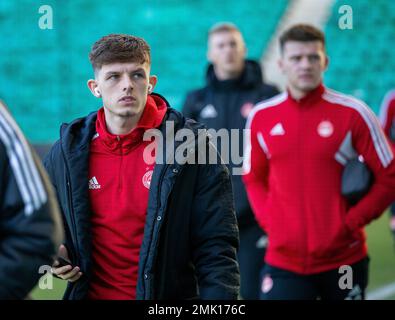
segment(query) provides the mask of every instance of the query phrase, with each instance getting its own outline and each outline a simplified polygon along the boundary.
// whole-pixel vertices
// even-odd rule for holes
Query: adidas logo
[[[217,117],[218,114],[216,110],[212,104],[208,104],[201,110],[200,115],[201,118],[213,118]]]
[[[270,134],[271,136],[280,135],[284,135],[285,133],[284,129],[281,123],[278,123],[271,129]]]
[[[89,189],[100,189],[101,187],[101,186],[98,182],[95,176],[93,177],[89,180]]]

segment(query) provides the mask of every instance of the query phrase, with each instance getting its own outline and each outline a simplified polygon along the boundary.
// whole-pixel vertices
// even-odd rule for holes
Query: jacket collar
[[[262,72],[260,65],[256,62],[252,60],[247,59],[242,73],[238,78],[224,81],[218,79],[215,74],[213,65],[211,63],[208,67],[206,74],[206,79],[207,85],[221,91],[229,91],[237,89],[238,92],[242,88],[249,89],[262,84],[263,80]]]
[[[96,133],[96,123],[98,111],[94,111],[89,114],[85,117],[76,119],[70,123],[62,123],[60,131],[60,139],[62,148],[66,154],[79,152],[88,148],[89,148],[91,142]],[[163,112],[165,113],[171,109],[169,104],[165,98],[158,94],[154,93],[150,95],[155,101],[161,100],[166,108]],[[142,117],[143,119],[144,113]]]
[[[61,135],[60,142],[66,159],[70,162],[87,162],[90,144],[96,132],[96,121],[98,112],[92,112],[87,117],[77,119],[69,124],[63,124],[61,128]],[[166,121],[172,123],[175,135],[180,129],[189,129],[189,144],[187,139],[186,144],[189,149],[200,150],[197,145],[205,145],[207,138],[207,133],[204,126],[191,119],[187,119],[179,112],[171,108],[165,98],[158,94],[150,94],[159,98],[166,104],[166,112],[161,123],[158,128],[161,132],[164,139],[163,144],[165,148],[169,146],[180,153],[180,149],[176,148],[185,142],[181,141],[174,141],[175,136],[171,134],[171,131],[166,130]],[[174,153],[164,152],[161,154],[168,158],[159,159],[160,154],[157,154],[157,160],[163,164],[170,163],[176,163],[175,159],[170,157],[175,157]],[[190,152],[189,157],[194,157],[197,155]],[[181,150],[186,150],[185,145]]]
[[[98,116],[96,122],[96,129],[99,141],[102,143],[106,150],[112,153],[117,153],[122,152],[122,154],[127,154],[136,147],[143,141],[143,135],[146,130],[158,127],[161,123],[163,119],[167,109],[166,103],[158,96],[148,96],[146,105],[142,115],[137,125],[130,133],[122,135],[116,135],[109,132],[106,124],[104,108],[101,108],[98,112]]]
[[[313,105],[317,102],[322,99],[322,96],[325,91],[325,88],[321,82],[316,88],[309,92],[302,98],[297,100],[298,99],[293,98],[289,90],[290,89],[287,89],[288,97],[288,101],[295,105],[300,106],[309,106]]]

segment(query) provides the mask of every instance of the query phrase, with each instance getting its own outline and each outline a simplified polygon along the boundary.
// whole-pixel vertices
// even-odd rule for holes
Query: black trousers
[[[328,271],[312,275],[302,275],[272,266],[266,264],[261,273],[261,282],[260,299],[265,300],[314,300],[318,299],[325,300],[361,300],[365,299],[365,292],[368,282],[368,272],[369,258],[367,257],[347,267]]]
[[[247,300],[255,300],[259,299],[259,290],[260,286],[259,284],[261,271],[264,265],[264,258],[266,247],[263,245],[261,237],[266,235],[256,223],[248,226],[244,226],[239,229],[240,239],[240,244],[238,254],[238,259],[240,271],[241,286],[240,290],[241,298]]]

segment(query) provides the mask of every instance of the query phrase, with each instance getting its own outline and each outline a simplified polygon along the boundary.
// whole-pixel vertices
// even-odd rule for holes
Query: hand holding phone
[[[69,265],[71,265],[73,269],[75,267],[69,260],[60,256],[59,255],[56,259],[59,263],[60,264],[56,266],[57,268],[62,267]]]
[[[82,271],[81,273],[80,268],[81,267],[73,265],[70,260],[69,262],[68,256],[69,256],[66,248],[63,244],[59,248],[58,255],[53,266],[52,267],[52,273],[55,277],[72,282],[73,282],[77,281],[82,275]]]

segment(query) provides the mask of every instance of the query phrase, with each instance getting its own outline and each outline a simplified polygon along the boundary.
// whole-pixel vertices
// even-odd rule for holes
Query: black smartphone
[[[58,256],[56,259],[59,263],[59,265],[55,267],[57,267],[57,268],[69,265],[71,265],[73,269],[74,267],[74,265],[68,260],[62,257]]]

